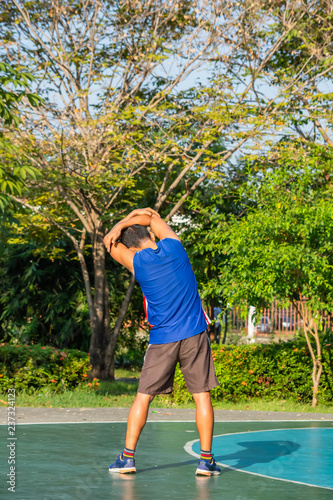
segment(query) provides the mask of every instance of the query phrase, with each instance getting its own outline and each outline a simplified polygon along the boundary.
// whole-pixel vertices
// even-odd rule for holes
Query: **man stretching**
[[[145,357],[137,394],[128,416],[126,439],[124,450],[110,467],[109,472],[136,473],[134,455],[138,440],[147,418],[149,405],[157,394],[166,394],[172,392],[176,364],[179,362],[188,391],[192,393],[196,406],[196,423],[200,438],[201,454],[196,475],[217,475],[222,472],[214,460],[211,452],[214,417],[210,394],[210,390],[218,385],[206,329],[208,320],[202,307],[196,280],[187,254],[175,232],[159,216],[153,209],[136,209],[115,226],[104,238],[104,243],[113,258],[129,270],[140,284],[144,297],[145,310],[148,322],[151,327],[149,344]],[[148,225],[160,241],[156,244],[147,229]]]

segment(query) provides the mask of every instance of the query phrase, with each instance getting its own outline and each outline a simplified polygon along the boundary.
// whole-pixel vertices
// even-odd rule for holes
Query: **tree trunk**
[[[314,336],[316,343],[316,360],[314,361],[312,377],[313,383],[313,397],[312,406],[315,407],[318,402],[317,395],[319,391],[319,383],[323,368],[321,358],[321,348],[319,336],[319,331],[318,324],[314,323]]]
[[[109,286],[107,279],[106,271],[105,248],[103,240],[104,235],[101,224],[97,223],[95,232],[92,236],[93,242],[94,287],[94,295],[92,297],[90,279],[86,264],[82,250],[77,242],[74,242],[79,258],[87,294],[89,309],[91,328],[90,351],[91,370],[89,374],[89,378],[98,378],[104,380],[114,380],[115,359],[114,359],[116,344],[132,295],[135,283],[135,279],[133,274],[130,279],[130,283],[117,318],[115,327],[111,335],[110,328]]]
[[[322,366],[321,362],[319,362],[314,365],[312,377],[313,381],[313,397],[312,406],[314,407],[317,405],[318,401],[317,395],[319,391],[319,383],[322,371]]]
[[[121,328],[124,319],[131,299],[132,295],[134,289],[135,281],[134,275],[131,274],[130,283],[125,296],[122,303],[113,332],[110,336],[109,342],[105,352],[105,371],[100,378],[114,380],[115,358],[115,350],[117,341]]]
[[[207,303],[209,314],[211,320],[214,320],[214,297],[210,295],[208,305]],[[215,331],[216,327],[214,322],[214,324],[210,323],[210,325],[208,325],[210,340],[213,343],[215,340]],[[207,275],[210,281],[211,279],[212,281],[213,277],[211,267],[211,262],[210,260],[208,264]]]
[[[90,234],[92,239],[93,246],[94,286],[94,295],[92,292],[89,275],[82,249],[78,242],[73,237],[72,240],[77,251],[80,263],[86,290],[89,310],[91,328],[90,351],[91,370],[89,373],[89,378],[98,378],[104,380],[114,380],[114,371],[115,365],[114,358],[117,339],[132,296],[135,282],[134,276],[131,276],[130,283],[121,307],[114,330],[111,335],[110,328],[109,286],[107,279],[106,269],[105,248],[103,240],[104,236],[102,225],[96,218],[95,223],[95,232]]]
[[[93,321],[91,321],[90,357],[92,368],[89,377],[105,378],[106,370],[105,355],[110,339],[110,326],[109,303],[109,288],[106,275],[105,262],[105,249],[103,241],[104,234],[100,225],[96,230],[93,245],[94,279],[94,302]]]
[[[228,327],[228,311],[226,308],[225,314],[225,318],[224,333],[223,337],[222,344],[225,344],[226,342],[227,333]]]
[[[313,393],[312,406],[315,407],[319,401],[317,397],[319,390],[319,383],[323,368],[321,358],[321,348],[319,336],[319,324],[315,321],[304,300],[301,300],[300,305],[304,328],[304,332],[309,351],[312,359],[313,365],[312,375],[313,389]],[[313,347],[310,340],[310,334],[314,337],[316,344],[316,353]]]

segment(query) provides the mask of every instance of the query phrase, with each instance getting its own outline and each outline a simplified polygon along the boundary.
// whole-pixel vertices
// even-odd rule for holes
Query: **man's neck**
[[[150,248],[154,249],[154,250],[158,248],[156,243],[154,242],[156,241],[148,240],[148,239],[143,241],[138,251],[142,250],[146,248]]]

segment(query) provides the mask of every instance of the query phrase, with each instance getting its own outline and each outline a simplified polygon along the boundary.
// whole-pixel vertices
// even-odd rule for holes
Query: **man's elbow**
[[[115,246],[111,239],[107,234],[103,239],[103,242],[105,247],[108,252],[112,257],[112,251]]]
[[[106,249],[110,254],[110,244],[106,236],[103,239],[103,240],[104,245]]]

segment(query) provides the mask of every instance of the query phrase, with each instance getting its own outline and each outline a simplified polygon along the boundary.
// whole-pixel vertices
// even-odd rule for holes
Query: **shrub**
[[[307,403],[312,401],[312,361],[306,343],[302,338],[288,342],[273,343],[266,345],[220,346],[212,345],[213,356],[215,363],[215,369],[220,385],[211,391],[213,401],[230,401],[235,402],[258,398],[272,399],[281,398]],[[323,342],[323,370],[318,397],[320,402],[327,403],[333,401],[333,343],[327,343],[324,337]],[[190,397],[186,390],[185,382],[178,365],[175,376],[175,386],[173,397],[174,402],[187,402]]]
[[[47,347],[39,345],[16,345],[2,344],[0,347],[0,389],[3,393],[11,387],[18,389],[33,390],[49,386],[53,387],[55,391],[75,388],[87,379],[90,368],[89,354],[77,350],[65,349],[57,349],[53,347]]]
[[[216,372],[220,385],[211,391],[213,401],[230,401],[235,402],[258,398],[271,399],[282,398],[307,403],[312,401],[312,361],[304,339],[300,338],[294,341],[259,345],[223,346],[213,345],[212,349]],[[99,388],[98,380],[88,381],[88,374],[90,370],[89,354],[76,350],[64,349],[64,350],[38,345],[24,345],[14,346],[3,343],[0,347],[0,391],[4,392],[11,387],[31,391],[50,386],[57,392],[67,389],[73,389],[85,382],[92,390]],[[331,337],[327,336],[322,338],[323,350],[323,371],[318,399],[322,403],[333,402],[333,342]],[[193,397],[187,392],[184,379],[178,365],[176,370],[174,391],[171,399],[177,403],[186,403]]]
[[[138,368],[142,368],[144,356],[148,345],[149,333],[144,331],[136,332],[131,331],[128,329],[123,329],[117,341],[115,356],[115,366],[118,368],[133,369]]]

